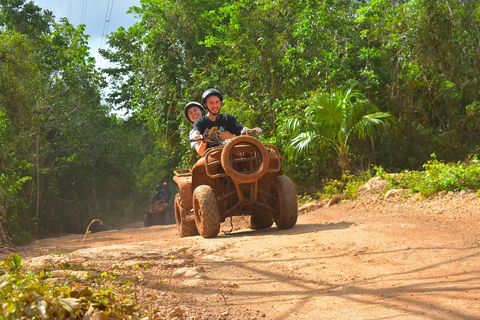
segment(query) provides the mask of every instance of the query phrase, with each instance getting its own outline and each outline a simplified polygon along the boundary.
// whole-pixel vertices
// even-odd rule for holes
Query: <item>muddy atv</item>
[[[174,210],[172,205],[163,201],[156,201],[147,207],[145,211],[144,220],[144,226],[149,227],[155,225],[165,225],[175,223]]]
[[[227,140],[226,144],[208,149],[203,156],[192,168],[175,171],[174,181],[178,184],[179,190],[175,197],[175,218],[180,237],[194,236],[199,234],[206,238],[214,237],[218,235],[221,223],[229,217],[238,216],[245,216],[249,227],[253,229],[270,228],[274,221],[279,229],[291,228],[296,224],[298,211],[296,191],[294,184],[290,178],[282,174],[281,158],[276,147],[269,143],[263,143],[254,137],[246,135]]]

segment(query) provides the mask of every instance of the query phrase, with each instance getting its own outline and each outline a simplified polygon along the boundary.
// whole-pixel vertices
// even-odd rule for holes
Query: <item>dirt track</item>
[[[178,238],[175,225],[144,228],[142,223],[133,224],[124,229],[90,234],[84,242],[83,235],[71,235],[60,238],[42,240],[19,249],[18,253],[32,265],[55,264],[65,260],[86,266],[92,263],[107,270],[117,263],[127,270],[137,263],[151,262],[152,266],[140,272],[143,279],[138,295],[151,304],[157,319],[176,315],[178,319],[480,319],[480,200],[474,195],[448,194],[430,200],[400,199],[347,201],[330,207],[323,207],[299,216],[297,226],[288,230],[270,229],[254,231],[243,229],[211,239],[204,239],[200,237]],[[230,224],[225,223],[221,230],[230,230]],[[165,284],[161,279],[171,279],[170,285]],[[242,224],[235,224],[237,229],[242,228]],[[61,255],[51,255],[52,251]]]

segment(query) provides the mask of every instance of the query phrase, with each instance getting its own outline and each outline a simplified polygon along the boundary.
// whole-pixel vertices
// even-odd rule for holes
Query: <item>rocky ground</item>
[[[246,229],[240,219],[233,219],[234,231],[228,219],[222,226],[223,231],[217,238],[205,239],[199,236],[179,239],[175,225],[144,227],[142,221],[121,229],[89,234],[84,241],[82,235],[69,235],[57,238],[39,240],[16,250],[31,267],[49,265],[78,266],[70,269],[54,271],[61,277],[76,275],[80,282],[89,265],[106,271],[117,270],[122,281],[140,279],[139,285],[135,288],[139,301],[145,303],[149,319],[396,319],[480,319],[480,199],[473,193],[443,193],[425,200],[417,196],[409,197],[396,192],[384,197],[365,192],[359,201],[344,200],[338,204],[312,203],[301,211],[296,227],[288,230],[280,230],[275,227],[254,231]],[[135,264],[144,266],[135,270]]]

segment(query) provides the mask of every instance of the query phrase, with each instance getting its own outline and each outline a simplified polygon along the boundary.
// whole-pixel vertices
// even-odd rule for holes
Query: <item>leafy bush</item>
[[[420,193],[424,198],[442,191],[449,191],[458,192],[464,190],[475,190],[480,194],[480,161],[477,155],[467,162],[447,163],[437,160],[435,154],[432,154],[432,159],[423,165],[424,171],[404,171],[394,174],[390,174],[380,167],[374,166],[373,170],[366,171],[360,175],[356,176],[347,171],[340,179],[333,179],[326,181],[322,195],[315,194],[320,198],[330,198],[334,195],[339,194],[344,194],[347,198],[354,199],[358,188],[365,183],[373,176],[379,177],[388,181],[387,186],[383,192],[393,189],[409,189],[411,193]],[[312,196],[305,195],[299,196],[299,201],[307,199]]]
[[[343,193],[347,198],[354,199],[356,196],[356,192],[359,187],[367,182],[371,178],[372,174],[370,170],[368,170],[357,176],[352,174],[350,171],[346,171],[342,176],[341,180],[334,179],[328,180],[325,186],[324,191],[324,197],[329,198],[334,195]]]
[[[27,243],[33,241],[33,235],[23,228],[26,224],[26,220],[31,223],[35,219],[29,219],[22,214],[27,206],[23,199],[19,194],[27,181],[31,180],[30,176],[19,177],[15,172],[11,172],[9,175],[2,173],[0,175],[0,233],[7,233],[9,240],[16,244]],[[24,163],[17,169],[20,171],[26,167],[30,166],[29,164]],[[22,227],[21,221],[24,223]],[[4,226],[5,230],[2,230]]]
[[[387,190],[397,188],[410,189],[412,193],[420,193],[424,198],[443,190],[456,192],[464,190],[480,190],[480,162],[476,154],[469,162],[447,163],[437,160],[435,154],[431,154],[433,159],[424,164],[424,171],[406,171],[393,175],[388,174],[381,168],[375,167],[378,176],[389,181]]]
[[[127,298],[119,299],[113,291],[114,286],[107,282],[115,276],[107,277],[103,276],[99,280],[98,292],[88,287],[73,283],[67,282],[61,284],[52,281],[47,270],[43,269],[35,273],[23,267],[19,255],[13,254],[11,258],[7,258],[0,262],[0,300],[1,310],[0,319],[82,319],[87,313],[100,314],[98,318],[128,319],[136,318],[137,306]]]

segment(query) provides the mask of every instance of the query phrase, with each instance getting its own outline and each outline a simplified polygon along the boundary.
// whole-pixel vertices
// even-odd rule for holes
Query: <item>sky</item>
[[[101,68],[110,67],[109,62],[102,59],[98,53],[98,49],[107,47],[105,35],[117,30],[121,26],[127,29],[137,21],[133,14],[127,14],[128,9],[133,6],[140,6],[140,0],[32,0],[36,5],[45,10],[46,9],[52,11],[57,22],[63,17],[68,18],[69,22],[75,26],[82,24],[86,25],[85,33],[90,36],[89,41],[91,56],[96,59],[96,67]]]

